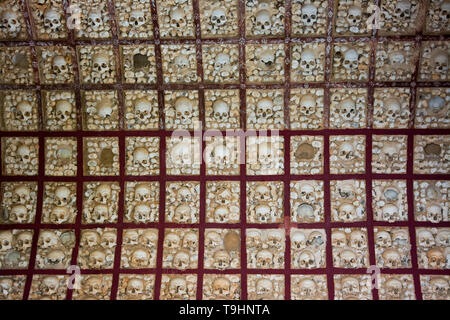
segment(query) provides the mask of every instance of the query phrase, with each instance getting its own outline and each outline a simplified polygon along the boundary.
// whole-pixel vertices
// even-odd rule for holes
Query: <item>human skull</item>
[[[450,231],[447,229],[443,229],[439,230],[436,236],[436,243],[440,246],[445,247],[449,247],[450,245]]]
[[[260,200],[270,200],[272,197],[270,190],[265,184],[260,184],[256,186],[255,191],[255,196],[254,194],[255,199]]]
[[[134,106],[134,112],[138,120],[144,122],[149,121],[152,115],[152,107],[151,103],[147,100],[143,98],[135,101]]]
[[[103,267],[106,261],[106,254],[102,251],[99,250],[95,250],[91,252],[89,256],[89,265],[90,267],[95,269],[99,269]]]
[[[358,265],[358,261],[356,255],[352,250],[347,249],[340,252],[340,263],[342,267],[349,268],[356,268]]]
[[[95,71],[103,74],[109,72],[110,68],[109,57],[107,54],[102,53],[98,53],[93,56],[92,61],[92,65],[93,71]]]
[[[342,280],[342,292],[344,296],[356,296],[360,293],[360,288],[359,281],[355,278],[351,276],[348,276],[343,279]]]
[[[151,208],[145,203],[139,203],[134,207],[133,216],[136,221],[140,223],[144,223],[149,222],[152,220],[151,213]]]
[[[350,120],[354,119],[357,114],[357,110],[355,102],[351,98],[347,98],[349,99],[346,99],[339,104],[339,108],[340,112],[342,115],[346,120]]]
[[[134,195],[134,199],[140,201],[150,201],[152,195],[152,191],[150,185],[146,183],[140,183],[135,186]]]
[[[1,277],[0,280],[0,297],[3,299],[5,299],[10,293],[14,283],[12,278]]]
[[[311,200],[315,198],[315,190],[313,186],[311,184],[307,183],[303,183],[300,187],[299,189],[300,193],[300,197],[305,200]]]
[[[302,6],[301,11],[301,20],[304,25],[308,26],[312,26],[316,23],[318,16],[317,14],[318,10],[313,4],[306,4]]]
[[[218,206],[215,210],[214,212],[214,216],[215,222],[221,223],[225,223],[228,221],[229,211],[227,207],[225,206]]]
[[[188,57],[186,55],[180,54],[175,57],[174,63],[178,68],[183,69],[188,68],[190,64],[189,61]]]
[[[11,222],[18,223],[24,223],[29,221],[30,216],[28,210],[26,206],[21,204],[17,204],[13,206],[12,205],[10,217]]]
[[[263,278],[261,278],[257,280],[256,285],[256,293],[259,295],[269,295],[273,293],[274,287],[272,281],[269,279]]]
[[[439,15],[440,21],[444,22],[448,22],[448,21],[450,18],[450,2],[448,1],[443,1],[440,6],[439,9]]]
[[[360,7],[356,6],[350,6],[349,10],[348,8],[347,21],[350,26],[354,26],[358,27],[360,24],[362,20],[362,11]]]
[[[333,247],[342,247],[346,246],[347,242],[346,236],[344,232],[340,231],[334,231],[332,234],[332,243]]]
[[[448,53],[444,51],[439,49],[435,49],[432,53],[432,64],[435,72],[443,76],[447,76],[448,70]]]
[[[349,222],[353,221],[356,217],[356,209],[354,205],[350,203],[345,203],[341,205],[338,210],[338,216],[340,220],[345,222]]]
[[[273,152],[272,148],[271,143],[267,142],[263,142],[258,145],[258,162],[264,166],[268,166],[272,164],[273,160]]]
[[[44,260],[46,265],[54,268],[59,265],[63,264],[65,261],[66,257],[65,252],[59,249],[53,249],[47,254]]]
[[[435,277],[430,281],[431,289],[431,290],[439,299],[444,300],[448,297],[449,293],[449,282],[444,278],[439,277]]]
[[[100,244],[100,237],[98,233],[94,231],[90,230],[86,230],[82,235],[82,244],[85,246],[89,247],[93,247],[99,244]]]
[[[433,247],[435,244],[435,240],[431,232],[427,230],[421,230],[418,235],[418,240],[420,247],[427,248]]]
[[[427,219],[431,222],[437,223],[443,220],[443,210],[440,205],[434,204],[432,205],[427,206],[426,211]]]
[[[273,254],[269,251],[264,249],[259,251],[258,250],[256,257],[256,263],[257,267],[264,268],[269,268],[272,266],[273,262]]]
[[[350,245],[354,248],[359,249],[363,249],[367,247],[367,238],[366,234],[362,231],[359,230],[355,230],[351,232],[350,237]]]
[[[392,204],[386,204],[382,209],[382,214],[383,220],[390,221],[388,222],[393,222],[399,219],[400,218],[399,213],[398,207],[396,205]]]
[[[401,1],[397,1],[396,6],[395,4],[394,16],[401,19],[409,19],[411,15],[411,9],[412,5],[411,1],[403,0],[399,0]]]
[[[89,26],[95,31],[99,31],[103,26],[103,22],[101,12],[102,11],[95,9],[91,10],[90,10],[88,14],[88,19],[87,21]]]
[[[60,27],[62,26],[61,21],[61,15],[59,11],[52,7],[49,7],[45,10],[44,15],[44,26],[49,29],[52,33],[56,33],[60,31]]]
[[[169,285],[169,292],[172,297],[179,298],[185,298],[187,295],[187,285],[186,280],[180,277],[176,277],[172,279],[171,278]]]
[[[280,248],[282,245],[283,240],[283,236],[279,229],[273,229],[267,231],[267,235],[266,244],[270,247]]]
[[[130,265],[135,268],[143,268],[147,266],[148,266],[150,258],[151,258],[150,255],[147,250],[140,248],[138,248],[132,252],[130,261]]]
[[[386,113],[389,118],[395,119],[399,117],[401,112],[401,104],[397,98],[388,98],[385,102],[384,107],[385,111],[384,109],[385,115]]]
[[[261,52],[260,52],[258,56],[259,61],[261,66],[265,69],[268,70],[272,68],[274,66],[275,62],[275,53],[271,50],[265,50]]]
[[[377,233],[376,232],[376,237],[375,242],[377,246],[382,247],[387,247],[385,248],[391,247],[392,243],[392,241],[390,233],[386,231],[381,231]]]
[[[132,278],[130,279],[129,280],[126,288],[126,292],[128,296],[129,295],[133,297],[138,297],[143,294],[144,288],[144,283],[142,279],[136,278]]]
[[[115,232],[111,231],[108,231],[104,232],[101,238],[101,246],[105,248],[114,248],[116,245],[116,236]]]
[[[353,144],[349,142],[343,142],[339,148],[339,152],[338,153],[339,157],[343,160],[353,160],[356,158],[355,153],[355,149]]]
[[[430,184],[426,189],[426,195],[429,201],[430,200],[440,200],[442,197],[442,195],[438,188],[435,184]]]
[[[52,60],[52,68],[55,74],[57,74],[57,75],[65,73],[69,71],[69,67],[68,65],[65,57],[61,55],[56,55]]]
[[[258,10],[255,15],[256,28],[261,31],[265,33],[270,33],[272,25],[272,16],[269,10],[263,8],[263,9]]]
[[[314,114],[316,110],[316,99],[313,95],[309,95],[309,94],[303,96],[300,101],[300,109],[299,111],[301,115],[308,116]]]
[[[314,254],[309,250],[303,250],[297,257],[296,255],[297,263],[297,264],[300,268],[305,269],[315,268],[316,267],[316,263]]]
[[[190,142],[181,141],[174,146],[171,153],[171,158],[173,163],[177,165],[190,165],[193,161],[193,156],[192,154],[193,148]]]
[[[217,248],[222,242],[222,240],[220,234],[215,231],[210,231],[206,233],[205,240],[205,246],[207,246],[209,248]]]
[[[193,115],[193,105],[191,100],[187,98],[183,97],[181,97],[176,100],[175,105],[176,115],[179,120],[183,123],[190,123]]]
[[[6,9],[1,13],[0,28],[4,29],[8,35],[15,35],[21,31],[22,27],[20,23],[19,16],[17,12],[15,11]]]
[[[144,168],[148,168],[150,165],[150,155],[147,149],[143,147],[138,147],[134,149],[133,154],[134,165],[139,167],[140,166]]]
[[[359,65],[358,56],[358,54],[356,50],[352,48],[350,48],[344,52],[344,61],[343,63],[345,68],[350,69],[357,69]]]
[[[27,101],[22,101],[17,104],[15,114],[15,118],[21,121],[26,122],[27,122],[32,119],[33,113],[32,105]]]
[[[165,236],[164,242],[164,246],[170,249],[175,249],[179,248],[181,241],[180,237],[176,234],[171,232]]]
[[[308,49],[303,50],[300,57],[300,68],[304,75],[311,75],[314,70],[316,66],[316,59],[315,52],[311,49],[306,48]]]
[[[213,115],[215,119],[219,122],[227,122],[229,118],[230,114],[230,110],[228,104],[223,100],[219,99],[214,102],[213,107]]]
[[[445,268],[446,264],[446,258],[445,258],[443,253],[440,248],[431,248],[427,253],[428,264],[430,268],[435,269],[441,269]]]
[[[182,204],[178,206],[177,206],[175,210],[174,221],[178,222],[179,223],[187,223],[191,218],[191,207],[187,204]]]
[[[314,209],[311,204],[306,203],[302,203],[297,207],[296,211],[298,219],[299,220],[309,219],[313,219],[314,217]]]
[[[141,236],[140,235],[139,241],[140,243],[149,248],[156,248],[158,239],[158,233],[152,230],[145,230]]]
[[[263,204],[255,207],[256,219],[257,219],[259,223],[268,223],[271,217],[271,210],[269,206]]]
[[[103,204],[97,204],[94,208],[92,213],[90,217],[93,222],[96,223],[103,223],[108,220],[109,216],[109,208],[107,205]]]
[[[382,151],[382,152],[388,161],[395,161],[400,155],[399,153],[401,149],[401,144],[397,142],[386,142],[383,144]]]
[[[47,230],[43,230],[45,231],[42,231],[39,237],[39,241],[38,241],[40,249],[41,248],[49,248],[53,247],[57,245],[59,241],[59,239],[55,232],[53,231]]]
[[[211,154],[212,159],[210,160],[214,160],[215,164],[221,166],[226,166],[231,164],[231,152],[225,145],[221,144],[217,144],[216,147],[215,145]]]
[[[382,255],[384,263],[384,267],[389,268],[397,268],[401,267],[401,258],[399,253],[396,249],[388,248],[389,249],[385,249]]]
[[[222,8],[215,8],[212,12],[210,18],[211,23],[217,28],[226,24],[227,20],[226,14],[224,9]]]
[[[442,97],[433,95],[428,101],[428,109],[433,113],[438,113],[442,110],[443,110],[445,105],[445,101]]]
[[[215,252],[213,257],[214,259],[214,267],[218,269],[223,269],[228,268],[230,264],[231,258],[229,254],[226,250],[219,250]]]
[[[174,256],[172,263],[173,267],[177,269],[185,269],[189,266],[190,262],[190,257],[188,253],[182,250],[180,251],[178,251]]]
[[[110,99],[103,99],[97,103],[96,106],[96,111],[98,116],[102,118],[109,118],[112,116],[113,110],[113,105]]]
[[[140,10],[132,10],[130,13],[129,21],[129,25],[132,27],[138,28],[142,26],[146,23],[146,17],[144,11]]]
[[[261,245],[262,241],[262,236],[260,231],[256,229],[251,229],[247,231],[246,238],[246,242],[248,247],[257,247]]]
[[[105,204],[112,200],[112,192],[111,185],[108,183],[102,183],[98,185],[95,191],[95,200],[100,203]]]
[[[389,54],[389,59],[391,66],[398,67],[404,64],[406,59],[405,60],[405,56],[404,52],[400,51],[395,51]]]
[[[170,20],[171,24],[177,27],[181,27],[185,23],[186,19],[186,14],[183,8],[181,7],[177,7],[177,6],[172,8],[169,14],[170,16]]]
[[[196,249],[198,245],[198,237],[196,233],[194,232],[187,232],[184,236],[182,241],[183,247],[192,251],[196,250]]]
[[[386,281],[386,291],[387,295],[396,300],[400,300],[402,292],[402,284],[400,280],[393,278]]]
[[[32,158],[31,157],[31,151],[28,145],[24,144],[21,144],[17,149],[17,154],[19,157],[19,163],[26,165],[31,162]]]
[[[299,290],[300,296],[301,296],[305,299],[310,299],[316,295],[317,290],[317,286],[314,280],[310,278],[305,278],[300,281],[299,286]]]
[[[94,296],[99,294],[102,293],[103,287],[102,279],[100,276],[94,275],[90,275],[86,280],[86,281],[83,286],[83,291],[88,294]]]
[[[5,252],[9,251],[12,247],[13,237],[12,231],[10,230],[2,230],[4,231],[0,231],[0,252]]]
[[[25,252],[32,247],[32,243],[33,233],[30,231],[21,231],[16,237],[16,242],[15,247],[18,251]]]
[[[59,281],[57,277],[55,276],[45,276],[41,281],[39,288],[41,293],[46,296],[51,296],[56,294],[59,288]]]
[[[222,296],[224,297],[229,295],[231,291],[231,284],[229,280],[227,278],[223,277],[216,277],[218,278],[214,279],[212,285],[213,289],[213,293],[217,296]]]
[[[31,196],[31,191],[29,187],[27,185],[23,184],[20,184],[14,188],[13,193],[14,199],[19,203],[24,204],[28,203],[29,200],[30,202]]]
[[[139,240],[139,235],[136,229],[130,229],[125,231],[124,230],[123,239],[123,243],[126,245],[137,245]]]
[[[56,103],[55,107],[56,115],[57,118],[64,122],[71,118],[72,112],[73,107],[71,103],[65,100],[58,100]]]
[[[267,98],[262,98],[264,99],[259,100],[256,107],[256,116],[259,118],[269,118],[272,116],[273,112],[273,103],[271,99]]]

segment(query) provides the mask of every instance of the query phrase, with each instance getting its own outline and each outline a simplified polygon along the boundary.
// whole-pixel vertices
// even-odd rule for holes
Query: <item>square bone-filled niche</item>
[[[369,76],[369,68],[370,46],[368,42],[339,42],[334,44],[333,55],[332,80],[335,81],[367,81]]]
[[[30,85],[35,83],[35,79],[32,62],[32,55],[31,48],[23,47],[0,47],[0,84],[13,84]]]
[[[314,88],[301,88],[290,90],[289,110],[290,120],[290,129],[321,129],[324,125],[323,113],[324,101],[324,89]]]
[[[178,129],[182,129],[189,130],[196,129],[199,124],[199,100],[198,91],[194,90],[185,90],[181,91],[175,90],[177,91],[165,91],[164,102],[165,100],[165,108],[164,112],[165,116],[165,128],[169,130]]]
[[[74,52],[73,48],[62,46],[57,47],[53,46],[51,47],[38,47],[38,53],[39,67],[41,83],[46,84],[70,84],[74,82]]]
[[[247,268],[254,269],[280,269],[284,268],[285,240],[285,229],[250,229],[246,229],[246,238],[247,260]]]
[[[247,129],[284,129],[284,95],[283,90],[247,90],[246,105]]]
[[[182,45],[161,45],[162,65],[164,83],[196,83],[200,80],[197,74],[197,54],[195,45],[187,44]]]
[[[376,50],[376,73],[375,77],[377,81],[411,81],[413,73],[415,69],[416,60],[418,56],[416,47],[414,42],[404,41],[400,42],[400,41],[395,42],[389,41],[384,42],[378,42]]]
[[[294,44],[291,48],[291,80],[294,82],[323,82],[325,75],[325,43],[305,43],[301,44]]]
[[[232,89],[230,90],[223,89],[219,90],[204,90],[205,102],[205,123],[206,129],[236,129],[240,128],[240,101],[239,90]]]
[[[392,128],[399,129],[406,129],[409,125],[410,113],[409,106],[411,93],[409,88],[374,88],[374,95],[373,120],[373,127],[377,129],[388,129]]]
[[[124,125],[127,130],[155,130],[159,128],[159,119],[160,115],[158,105],[158,94],[156,90],[124,90]]]
[[[436,180],[414,180],[414,213],[416,221],[428,221],[433,223],[446,222],[450,220],[448,211],[449,205],[448,195],[449,187],[448,181]]]
[[[154,268],[156,265],[156,252],[158,240],[158,229],[125,229],[123,233],[123,240],[121,256],[121,266],[127,269],[131,269]]]
[[[32,223],[35,221],[37,202],[37,182],[22,182],[2,182],[1,187],[1,207],[0,224],[13,224]]]
[[[285,49],[283,44],[247,44],[245,49],[246,51],[246,74],[248,83],[281,83],[285,77],[284,75]]]
[[[406,188],[407,186],[405,180],[380,180],[372,180],[372,205],[373,217],[375,221],[384,221],[392,223],[399,221],[408,221],[408,212]]]
[[[252,136],[246,138],[246,167],[248,175],[269,175],[284,174],[284,160],[283,156],[284,150],[284,141],[281,136],[274,136],[266,137],[262,136],[256,137]]]
[[[448,54],[450,46],[449,42],[441,41],[422,41],[420,64],[418,81],[448,81],[450,77],[448,70],[449,58]]]
[[[199,245],[198,241],[199,233],[198,229],[191,229],[183,228],[175,229],[165,229],[163,248],[163,267],[165,268],[181,270],[198,268],[198,255]]]
[[[166,137],[166,166],[167,174],[172,175],[196,175],[200,174],[201,154],[200,140],[198,138],[186,137]]]
[[[154,45],[148,45],[130,46],[121,46],[121,57],[123,61],[123,69],[122,71],[125,83],[139,83],[154,84],[156,81],[156,62]]]
[[[83,118],[83,126],[84,130],[101,131],[106,131],[117,130],[119,127],[119,111],[117,91],[113,90],[97,90],[93,91],[81,91],[82,98],[83,110],[82,116]]]
[[[74,137],[56,137],[54,138],[45,138],[45,174],[49,176],[77,176],[77,139]]]
[[[284,2],[279,0],[274,1],[245,1],[245,19],[246,35],[249,37],[265,37],[265,38],[278,36],[282,36],[284,33],[284,23],[285,11]]]
[[[165,221],[180,224],[190,224],[199,223],[199,218],[200,186],[199,182],[191,181],[182,181],[178,182],[169,182],[166,186],[166,210]]]
[[[39,157],[38,159],[39,152],[44,152],[39,150],[39,139],[36,137],[1,137],[2,174],[8,176],[24,175],[27,176],[34,176],[38,174]]]
[[[330,136],[330,172],[333,174],[340,174],[363,173],[365,172],[365,159],[366,137],[361,135],[347,136],[334,136]]]
[[[110,176],[119,175],[119,169],[120,165],[119,160],[119,144],[118,137],[85,137],[83,139],[84,175],[101,176]]]
[[[247,203],[247,212],[246,214],[248,223],[257,223],[261,224],[270,223],[278,223],[282,222],[283,216],[283,194],[284,190],[282,181],[268,181],[266,182],[247,182]]]
[[[84,183],[83,190],[84,188],[83,207],[83,215],[82,222],[86,224],[95,224],[112,223],[117,222],[119,201],[120,187],[117,182],[97,182],[93,181]]]
[[[200,0],[199,3],[200,16],[201,34],[203,38],[234,37],[238,35],[238,7],[239,5],[238,0],[227,0],[219,3],[217,2],[206,0]]]
[[[143,223],[157,222],[159,219],[159,214],[160,186],[159,182],[149,182],[127,181],[125,187],[125,208],[124,221],[138,224]]]
[[[446,129],[450,128],[450,117],[449,113],[450,107],[450,88],[418,88],[417,91],[415,114],[414,123],[414,127],[423,129],[430,128],[439,128]]]
[[[126,137],[125,141],[126,155],[126,175],[133,175],[141,176],[146,175],[159,175],[159,167],[160,163],[159,158],[160,137],[145,137],[141,136],[139,137],[135,136],[133,137]]]
[[[372,172],[377,173],[406,173],[407,149],[407,136],[401,135],[372,135]]]
[[[77,184],[74,182],[44,182],[44,187],[42,221],[43,223],[54,224],[69,224],[74,223],[78,212],[77,205]]]
[[[206,146],[204,152],[204,158],[206,169],[206,175],[239,175],[241,159],[244,157],[241,153],[242,148],[240,146],[241,142],[239,137],[205,137],[205,142]]]
[[[240,269],[240,241],[241,243],[240,232],[238,229],[217,229],[207,228],[205,231],[204,265],[206,269],[216,269],[220,270],[231,269]]]
[[[290,143],[290,152],[291,174],[299,174],[308,175],[321,174],[323,171],[323,154],[324,142],[322,136],[292,136]]]
[[[219,45],[202,45],[202,52],[204,79],[206,82],[217,83],[235,83],[239,82],[239,49],[238,45],[228,44],[226,45],[223,44]]]
[[[293,0],[291,12],[292,16],[291,29],[291,33],[296,36],[306,37],[309,36],[322,36],[326,34],[327,26],[327,19],[328,11],[327,0]]]
[[[332,128],[345,128],[350,129],[355,128],[362,128],[366,127],[367,109],[367,98],[368,94],[367,89],[363,88],[355,89],[348,88],[346,89],[330,89],[330,98],[331,100],[330,105],[329,126]]]
[[[153,23],[151,15],[151,0],[141,0],[137,2],[130,0],[121,0],[119,1],[114,1],[116,12],[116,18],[118,26],[118,36],[122,39],[149,39],[153,38]]]
[[[0,119],[0,130],[9,131],[37,131],[39,128],[39,108],[37,100],[37,96],[35,92],[30,90],[16,90],[6,91],[0,91],[0,108],[1,112]]]
[[[424,174],[446,174],[449,172],[450,164],[448,160],[450,156],[450,135],[414,135],[414,172]]]
[[[112,46],[106,45],[102,46],[78,46],[77,49],[78,62],[80,81],[85,84],[114,84],[116,81],[117,67],[116,62],[116,57]]]
[[[75,92],[71,90],[51,90],[47,91],[42,91],[42,105],[43,129],[47,131],[75,131],[77,128],[78,119],[77,118],[77,113]]]
[[[366,186],[364,180],[330,180],[331,204],[331,219],[335,222],[349,222],[364,221],[367,219],[366,214]]]
[[[207,181],[206,186],[206,222],[225,223],[238,223],[240,220],[240,183],[237,181]]]
[[[297,223],[305,223],[324,222],[324,196],[323,181],[315,180],[301,180],[299,181],[292,181],[290,184],[290,194],[291,216],[291,220]]]

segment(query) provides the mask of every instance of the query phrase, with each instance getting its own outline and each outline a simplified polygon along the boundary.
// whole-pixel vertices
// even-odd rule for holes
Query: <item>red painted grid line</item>
[[[348,130],[281,130],[285,145],[284,163],[286,175],[272,176],[247,176],[245,165],[241,165],[240,176],[206,176],[204,162],[199,176],[165,176],[165,138],[171,135],[170,131],[153,131],[125,132],[121,121],[121,130],[114,132],[86,132],[81,130],[81,89],[116,89],[119,95],[120,119],[123,120],[123,90],[157,88],[161,127],[164,128],[164,89],[198,89],[201,118],[204,124],[204,88],[239,88],[241,100],[241,127],[246,128],[246,89],[285,89],[285,122],[289,120],[289,88],[310,88],[369,87],[368,128],[371,128],[371,112],[373,105],[373,88],[386,86],[393,87],[411,87],[411,128],[414,115],[415,87],[440,86],[449,87],[449,82],[397,82],[374,82],[374,46],[378,39],[375,31],[371,37],[333,37],[332,28],[334,1],[329,0],[329,9],[327,37],[322,40],[327,40],[326,79],[324,83],[311,84],[291,83],[289,74],[290,68],[290,43],[315,41],[323,38],[290,38],[290,0],[286,0],[285,38],[277,39],[247,39],[245,32],[245,1],[239,1],[239,39],[219,39],[224,43],[238,43],[240,51],[240,84],[224,85],[204,84],[202,78],[201,43],[217,43],[218,39],[201,39],[200,33],[198,0],[194,0],[194,18],[196,34],[196,40],[159,40],[156,2],[151,2],[154,31],[154,40],[118,40],[115,22],[115,10],[113,0],[108,1],[113,40],[75,41],[71,30],[69,41],[33,41],[28,6],[23,0],[29,37],[28,42],[4,42],[0,45],[22,45],[31,46],[36,85],[30,86],[0,85],[0,89],[75,89],[78,114],[78,131],[72,132],[5,133],[1,135],[27,136],[31,134],[39,137],[39,175],[32,177],[0,177],[4,181],[28,181],[39,179],[38,194],[38,204],[35,224],[0,226],[1,229],[16,227],[34,229],[33,245],[28,270],[2,270],[0,274],[28,274],[23,298],[28,298],[33,274],[65,274],[65,270],[35,270],[34,266],[39,228],[54,228],[75,227],[77,243],[72,256],[72,262],[76,262],[81,229],[96,227],[96,225],[81,225],[83,182],[88,181],[120,181],[119,218],[118,223],[102,224],[98,226],[116,228],[118,237],[114,267],[110,270],[82,270],[87,274],[113,274],[112,299],[116,298],[119,273],[139,273],[156,272],[154,297],[159,300],[161,273],[198,273],[197,298],[202,298],[202,278],[204,272],[217,274],[228,273],[241,273],[242,300],[247,298],[247,275],[259,273],[266,274],[285,274],[285,297],[290,298],[290,274],[327,274],[329,299],[334,299],[334,284],[333,275],[337,273],[354,274],[365,273],[366,269],[345,269],[332,267],[331,229],[338,227],[367,227],[369,234],[370,262],[374,265],[373,226],[409,226],[412,249],[412,268],[402,269],[380,269],[389,273],[413,273],[417,298],[421,300],[419,273],[432,274],[449,274],[444,270],[418,269],[414,226],[431,226],[426,222],[414,222],[413,179],[448,179],[448,175],[413,175],[413,134],[449,134],[449,130],[436,129],[384,130],[368,129]],[[219,227],[223,225],[205,222],[205,205],[203,201],[200,210],[200,223],[191,226],[165,223],[165,180],[200,180],[204,195],[206,180],[235,180],[241,182],[241,223],[234,225],[241,228],[241,270],[203,270],[204,240],[204,229],[208,227]],[[40,85],[38,75],[36,45],[66,44],[75,49],[76,45],[93,44],[113,44],[117,65],[120,66],[119,44],[155,44],[158,82],[154,85],[127,85],[121,83],[120,71],[117,67],[118,84],[113,85],[79,85],[77,59],[74,60],[75,85]],[[125,175],[125,153],[120,152],[120,175],[111,177],[85,177],[79,167],[77,177],[45,177],[44,166],[44,138],[52,136],[77,136],[78,163],[82,163],[82,138],[89,136],[119,136],[120,150],[124,150],[125,136],[160,136],[160,175],[155,177],[131,177]],[[247,227],[269,228],[280,226],[251,224],[246,222],[246,181],[270,181],[278,179],[285,181],[284,210],[286,232],[285,270],[246,269],[245,231]],[[330,83],[332,43],[353,40],[370,41],[372,46],[369,83]],[[245,43],[285,43],[285,84],[247,85],[245,73]],[[366,179],[367,207],[367,222],[343,223],[331,222],[330,194],[329,185],[330,179]],[[374,222],[371,204],[371,180],[384,178],[395,179],[407,178],[409,221],[396,223]],[[290,251],[289,230],[291,225],[310,228],[325,227],[327,234],[327,269],[290,270]],[[289,195],[289,179],[320,179],[324,181],[325,222],[314,224],[290,224]],[[156,269],[120,270],[120,254],[122,229],[132,227],[158,227],[159,233]],[[163,235],[165,227],[197,227],[200,235],[198,269],[182,271],[162,268]],[[129,180],[144,181],[160,181],[160,195],[159,222],[146,224],[123,224],[124,204],[124,182]],[[41,223],[43,186],[43,181],[77,181],[77,204],[78,215],[75,225],[45,225]],[[329,170],[329,134],[363,134],[366,138],[366,173],[359,175],[330,175]],[[197,46],[197,72],[202,80],[198,85],[163,84],[160,43],[167,44],[191,43]],[[407,175],[371,174],[371,134],[402,134],[408,134]],[[312,176],[290,176],[290,137],[297,134],[324,135],[324,174]],[[405,36],[383,37],[393,40],[415,40],[419,46],[422,40],[447,40],[446,36],[423,36],[420,28],[418,36]],[[325,128],[328,128],[329,104],[329,91],[325,90],[324,112]],[[449,221],[431,225],[448,227]],[[419,60],[413,78],[417,79]],[[66,298],[71,299],[70,289]],[[374,290],[374,299],[379,298]],[[41,107],[40,95],[38,101]],[[64,1],[65,8],[68,3]]]

